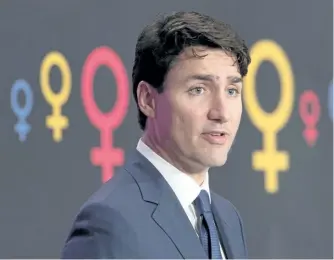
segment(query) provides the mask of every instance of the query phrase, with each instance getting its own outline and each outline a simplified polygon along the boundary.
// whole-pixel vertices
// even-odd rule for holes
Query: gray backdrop
[[[136,146],[140,133],[136,118],[136,108],[131,93],[131,73],[136,39],[142,28],[158,14],[181,10],[193,10],[202,12],[231,23],[246,40],[259,66],[251,68],[251,76],[245,81],[243,118],[238,137],[225,167],[212,170],[210,182],[212,188],[235,204],[243,217],[251,258],[333,258],[333,192],[333,133],[331,84],[332,76],[333,3],[327,0],[273,1],[258,0],[246,1],[143,1],[36,1],[0,1],[0,174],[0,257],[7,258],[57,258],[79,206],[102,184],[103,169],[92,164],[91,149],[100,146],[100,132],[89,117],[90,113],[96,115],[86,97],[91,97],[84,85],[92,74],[88,63],[98,66],[93,82],[96,103],[103,113],[110,111],[117,99],[121,107],[108,120],[102,119],[103,126],[108,128],[108,122],[119,127],[113,131],[113,146],[122,149],[125,155]],[[68,121],[68,126],[56,137],[48,126],[46,117],[50,115],[57,102]],[[253,161],[254,152],[263,148],[263,132],[266,133],[265,145],[269,151],[267,159],[260,159],[260,163],[267,162],[273,168],[271,176],[278,171],[278,177],[269,181],[270,187],[266,187],[264,176],[269,176],[269,170],[264,170]],[[107,58],[114,67],[114,74],[105,66],[99,66],[98,59],[105,57],[99,48],[96,54],[88,55],[101,46],[116,57]],[[66,85],[59,96],[51,96],[52,107],[48,102],[45,87],[49,76],[53,91],[60,92],[62,83]],[[261,111],[255,110],[253,85],[258,102],[269,118],[261,118]],[[287,162],[278,157],[270,157],[270,150],[286,152]],[[283,108],[276,119],[271,114],[284,96]],[[270,126],[282,124],[276,135]],[[61,63],[62,73],[56,66],[49,70],[56,61]],[[259,130],[255,122],[265,124],[265,130]],[[116,82],[122,91],[119,99]],[[305,124],[310,130],[304,135]],[[284,54],[280,54],[276,47],[281,48]],[[56,121],[61,123],[66,125],[66,120]],[[109,143],[102,141],[108,149]],[[25,118],[30,126],[26,127]]]

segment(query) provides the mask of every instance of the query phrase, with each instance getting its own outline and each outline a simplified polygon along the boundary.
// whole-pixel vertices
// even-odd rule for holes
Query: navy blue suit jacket
[[[157,258],[172,259],[183,258],[202,259],[207,257],[195,231],[176,196],[166,181],[153,165],[143,156],[139,152],[135,151],[131,158],[127,160],[123,167],[114,174],[113,178],[104,184],[81,208],[75,219],[71,230],[62,251],[61,258]],[[241,219],[237,211],[231,203],[215,193],[211,192],[213,212],[220,236],[221,243],[227,258],[247,258],[247,252]]]

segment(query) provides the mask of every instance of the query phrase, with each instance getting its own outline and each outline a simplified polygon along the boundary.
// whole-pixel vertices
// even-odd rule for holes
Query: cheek
[[[200,122],[204,121],[202,120],[201,119],[201,115],[196,112],[196,110],[195,110],[190,107],[181,106],[176,110],[178,111],[174,111],[173,124],[173,130],[178,131],[177,135],[179,132],[180,138],[181,138],[189,140],[190,139],[195,136],[198,131],[200,127]]]
[[[158,125],[160,135],[165,136],[170,132],[170,130],[172,123],[173,119],[172,112],[173,114],[172,108],[169,103],[168,100],[162,99],[160,99],[157,103],[155,111],[155,115],[156,121]]]
[[[240,122],[242,115],[243,109],[242,102],[240,102],[238,106],[237,106],[235,110],[236,112],[236,116],[235,116],[238,122],[239,120]]]
[[[236,131],[239,127],[242,115],[242,106],[240,105],[238,106],[234,106],[234,108],[231,112],[231,122],[233,126],[233,127]]]
[[[158,105],[156,109],[156,117],[158,124],[160,136],[168,139],[171,137],[178,140],[178,142],[182,142],[183,139],[189,138],[189,134],[192,130],[192,124],[194,120],[194,116],[191,114],[191,110],[186,106],[182,105],[182,102],[178,102],[178,99],[165,98],[164,99],[160,99]]]
[[[200,105],[195,103],[188,99],[186,99],[181,95],[172,95],[165,99],[163,107],[165,108],[166,118],[163,123],[166,128],[170,131],[172,136],[180,142],[184,142],[185,139],[188,142],[195,137],[196,137],[202,128],[201,123],[205,122],[206,116],[204,106],[203,108],[203,103]]]

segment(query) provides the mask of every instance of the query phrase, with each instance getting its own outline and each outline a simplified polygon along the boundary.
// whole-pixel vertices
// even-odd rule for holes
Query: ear
[[[138,106],[142,113],[146,115],[148,117],[154,117],[155,115],[155,100],[154,98],[156,94],[156,90],[148,83],[144,81],[140,81],[138,85],[137,90],[137,94]]]

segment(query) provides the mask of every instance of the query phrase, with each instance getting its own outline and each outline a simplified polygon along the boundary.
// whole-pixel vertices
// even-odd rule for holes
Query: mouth
[[[224,145],[227,141],[229,134],[227,132],[223,131],[214,131],[210,132],[207,132],[202,134],[204,139],[210,143],[212,144],[219,145]]]

